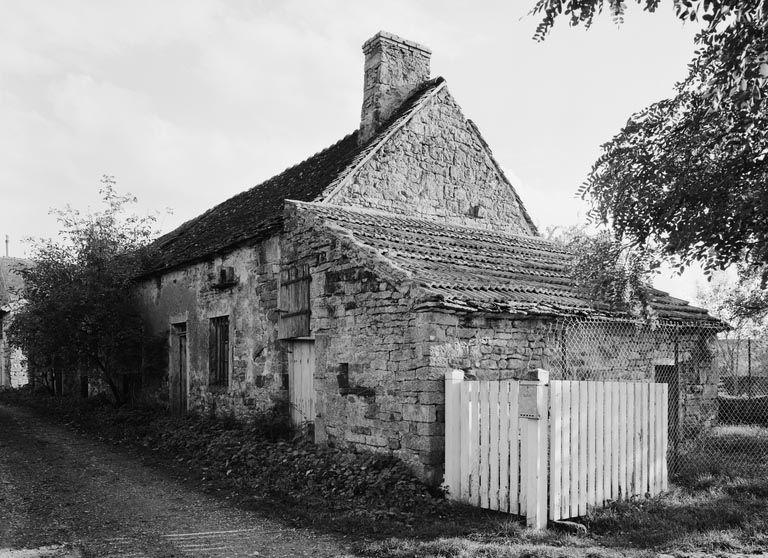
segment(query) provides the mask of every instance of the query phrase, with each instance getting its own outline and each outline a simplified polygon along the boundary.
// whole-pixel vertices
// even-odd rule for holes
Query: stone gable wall
[[[445,87],[444,88],[404,126],[395,133],[377,153],[358,170],[351,181],[326,200],[333,204],[365,207],[405,214],[436,218],[450,223],[527,235],[535,233],[524,217],[522,207],[514,193],[505,182],[487,152],[482,140],[463,114]]]
[[[190,410],[209,413],[243,415],[253,410],[268,407],[276,399],[285,398],[281,375],[285,370],[285,360],[277,340],[277,294],[279,242],[276,236],[254,246],[237,249],[224,256],[166,273],[142,283],[137,292],[150,331],[154,337],[169,339],[170,323],[187,320],[187,339]],[[210,317],[228,315],[230,326],[230,379],[228,387],[208,386],[209,357],[208,346]],[[213,287],[219,266],[232,266],[238,282],[235,286],[221,289]],[[158,388],[168,397],[168,361],[157,366],[164,375]]]

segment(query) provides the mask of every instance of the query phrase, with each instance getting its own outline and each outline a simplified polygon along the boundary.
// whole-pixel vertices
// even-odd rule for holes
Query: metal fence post
[[[448,498],[455,500],[459,500],[461,496],[461,489],[460,485],[461,477],[461,421],[462,417],[461,400],[461,386],[464,380],[464,372],[460,370],[452,370],[445,373],[445,454],[444,483],[448,490]]]
[[[539,529],[546,528],[548,496],[547,492],[548,478],[548,393],[549,373],[541,368],[529,373],[526,379],[520,382],[519,409],[521,424],[521,482],[525,499],[522,507],[525,512],[527,524],[530,528]]]

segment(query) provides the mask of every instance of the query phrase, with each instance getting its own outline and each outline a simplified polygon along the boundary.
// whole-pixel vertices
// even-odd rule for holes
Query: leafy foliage
[[[740,109],[711,111],[698,95],[682,91],[676,98],[660,102],[633,116],[622,131],[603,147],[603,153],[595,163],[581,191],[582,195],[591,197],[593,204],[592,216],[604,222],[611,222],[619,237],[627,237],[637,245],[656,243],[668,257],[680,256],[681,263],[700,261],[708,273],[741,260],[756,268],[768,263],[768,199],[765,188],[768,172],[765,156],[768,152],[768,121],[764,113],[750,114]]]
[[[762,100],[768,74],[768,4],[762,0],[673,0],[675,16],[684,22],[694,22],[702,27],[695,40],[699,48],[691,67],[691,79],[697,83],[702,94],[716,105],[727,99],[743,107],[759,104]],[[590,27],[597,16],[606,11],[618,23],[622,22],[626,12],[628,2],[624,0],[537,0],[531,13],[542,17],[533,37],[537,40],[544,40],[559,17],[567,17],[570,25]],[[661,4],[661,0],[634,0],[646,12],[655,12]]]
[[[737,268],[737,274],[735,280],[724,273],[714,274],[710,281],[698,289],[697,298],[716,316],[731,324],[734,335],[745,338],[749,337],[768,339],[768,324],[765,320],[768,316],[768,292],[762,282],[763,271],[743,265]]]
[[[126,213],[127,206],[137,201],[134,197],[117,194],[113,178],[104,176],[100,191],[104,209],[86,213],[69,207],[54,211],[61,226],[59,238],[40,240],[33,245],[32,266],[20,271],[25,283],[22,295],[26,302],[9,329],[10,342],[24,351],[33,369],[71,377],[82,371],[100,378],[110,387],[116,400],[121,399],[116,379],[120,373],[137,371],[141,359],[142,325],[131,292],[132,282],[144,256],[144,248],[154,234],[155,216],[140,217]]]
[[[674,0],[676,17],[704,26],[695,39],[699,47],[686,79],[678,85],[675,98],[660,101],[632,116],[620,133],[602,147],[602,152],[581,189],[581,194],[594,202],[591,217],[612,225],[617,235],[637,245],[656,244],[668,258],[682,266],[694,261],[702,262],[707,273],[744,260],[750,266],[764,269],[768,261],[768,197],[766,193],[768,142],[768,109],[764,100],[768,75],[768,3],[755,0]],[[532,12],[543,16],[535,37],[543,40],[559,17],[569,16],[571,25],[589,26],[600,12],[607,10],[620,22],[628,2],[593,0],[539,0]],[[659,0],[637,0],[637,4],[651,13],[659,7]]]
[[[549,239],[562,244],[574,254],[570,274],[590,299],[607,304],[611,310],[627,312],[632,315],[649,319],[653,318],[653,310],[650,304],[649,290],[652,276],[659,266],[659,261],[652,251],[640,249],[617,240],[610,232],[603,230],[591,235],[583,225],[559,230],[551,229],[547,232]]]

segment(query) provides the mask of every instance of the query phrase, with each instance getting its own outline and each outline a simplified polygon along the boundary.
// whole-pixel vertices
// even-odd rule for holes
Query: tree
[[[695,261],[702,263],[707,274],[739,262],[761,272],[763,285],[768,278],[768,165],[768,106],[764,99],[768,75],[768,2],[753,0],[674,0],[675,13],[679,18],[703,26],[695,40],[699,46],[687,78],[676,86],[676,97],[660,101],[632,116],[622,130],[606,144],[579,192],[592,201],[591,217],[612,226],[618,238],[639,247],[654,246],[668,259],[681,267]],[[571,25],[589,26],[604,9],[620,22],[628,2],[620,0],[538,0],[532,11],[542,17],[535,38],[543,40],[559,17],[568,17]],[[636,0],[644,10],[655,12],[661,0]]]
[[[743,107],[760,104],[763,99],[768,72],[768,4],[763,0],[673,0],[674,14],[683,22],[694,23],[702,27],[694,40],[699,47],[690,68],[689,85],[695,85],[705,98],[710,99],[716,106],[726,99]],[[551,31],[558,18],[567,17],[571,26],[581,25],[589,28],[597,17],[606,10],[618,24],[623,21],[628,2],[624,0],[536,0],[531,13],[541,17],[534,35],[535,40],[543,41]],[[662,0],[635,0],[635,4],[649,12],[656,12]]]
[[[38,240],[33,246],[31,268],[21,271],[25,282],[23,295],[27,302],[8,329],[10,342],[24,351],[32,367],[52,370],[57,377],[64,375],[70,378],[83,371],[102,380],[109,388],[117,404],[122,400],[118,381],[120,374],[136,371],[139,365],[143,338],[142,323],[134,302],[132,292],[133,281],[147,254],[148,243],[155,234],[155,215],[143,217],[127,213],[128,206],[136,202],[135,196],[117,194],[113,177],[104,176],[99,190],[103,209],[84,213],[71,207],[53,211],[61,227],[58,239]]]
[[[655,317],[650,302],[651,277],[657,272],[660,263],[650,250],[638,250],[630,244],[619,241],[607,230],[590,231],[586,225],[577,225],[569,228],[549,228],[545,234],[547,238],[564,246],[574,255],[569,273],[577,285],[589,299],[607,304],[610,309],[650,320]]]
[[[708,284],[699,288],[697,297],[708,306],[715,315],[728,322],[735,328],[750,336],[768,337],[768,291],[762,288],[761,279],[762,273],[746,266],[738,266],[735,280],[724,273],[716,273]]]

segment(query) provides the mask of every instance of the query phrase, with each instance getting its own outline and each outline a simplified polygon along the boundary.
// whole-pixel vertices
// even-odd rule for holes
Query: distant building
[[[15,314],[24,303],[21,297],[21,290],[23,286],[23,280],[18,270],[29,265],[29,261],[23,259],[7,257],[0,257],[0,387],[18,387],[28,383],[27,361],[20,349],[10,347],[7,336],[7,330],[11,323]]]

